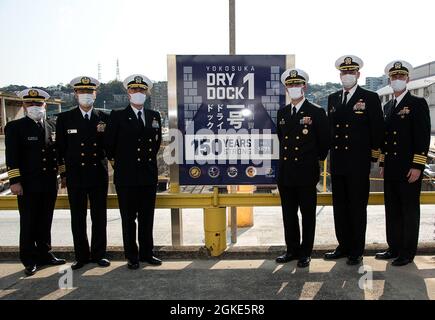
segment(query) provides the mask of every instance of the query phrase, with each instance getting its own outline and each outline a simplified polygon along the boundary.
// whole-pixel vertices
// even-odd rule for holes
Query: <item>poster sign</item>
[[[285,90],[280,81],[280,77],[286,68],[286,55],[176,55],[177,123],[183,137],[183,162],[179,167],[179,184],[184,185],[240,185],[275,184],[279,153],[279,144],[276,132],[276,119],[278,109],[285,105]]]

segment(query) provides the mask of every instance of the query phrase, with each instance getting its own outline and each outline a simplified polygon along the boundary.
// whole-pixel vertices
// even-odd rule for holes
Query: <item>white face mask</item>
[[[303,96],[303,92],[302,87],[291,87],[286,89],[289,95],[292,100],[296,100],[302,97]]]
[[[407,85],[407,82],[404,80],[392,80],[390,84],[390,85],[394,92],[400,92],[405,90]]]
[[[145,103],[147,96],[144,94],[139,92],[137,93],[130,94],[130,101],[132,104],[139,105],[143,105]]]
[[[93,94],[79,94],[78,97],[78,101],[80,105],[85,107],[89,107],[93,106],[95,100]]]
[[[30,118],[35,121],[39,121],[45,117],[45,115],[46,111],[44,106],[29,106],[31,107],[27,107],[27,116]]]
[[[352,74],[344,74],[346,75],[341,75],[341,80],[344,88],[348,89],[353,87],[357,82],[357,78],[356,75]]]

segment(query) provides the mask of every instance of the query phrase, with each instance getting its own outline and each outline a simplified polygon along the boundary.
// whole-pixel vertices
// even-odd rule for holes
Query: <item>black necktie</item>
[[[348,101],[347,100],[347,96],[348,98],[349,91],[345,91],[344,94],[344,96],[342,104],[344,106],[346,106]]]
[[[38,121],[37,123],[38,127],[41,132],[41,133],[45,131],[43,124],[42,125],[41,121]]]
[[[144,123],[142,119],[142,113],[140,110],[137,115],[138,116],[138,120],[139,126],[141,129],[144,129]]]
[[[293,106],[292,111],[292,117],[293,117],[297,114],[297,110],[295,106]]]
[[[387,114],[387,118],[390,118],[392,114],[393,114],[395,109],[397,105],[397,101],[395,98],[393,101],[393,104],[389,111],[388,116]]]
[[[84,117],[85,122],[85,126],[83,127],[85,127],[87,131],[91,130],[91,124],[90,119],[88,114],[86,113]]]

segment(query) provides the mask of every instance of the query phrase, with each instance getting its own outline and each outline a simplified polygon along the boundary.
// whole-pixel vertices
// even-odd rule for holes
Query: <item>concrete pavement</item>
[[[22,265],[16,260],[0,261],[0,300],[30,299],[160,299],[164,300],[205,299],[231,300],[246,299],[311,300],[336,299],[340,300],[353,299],[435,299],[435,258],[434,254],[435,206],[425,204],[422,208],[420,232],[420,245],[428,255],[416,257],[414,264],[399,268],[392,267],[390,262],[378,261],[371,256],[365,257],[364,262],[367,271],[345,265],[345,258],[335,262],[314,259],[309,269],[297,269],[295,261],[285,265],[277,265],[273,259],[284,247],[281,212],[278,207],[255,207],[254,212],[254,227],[238,229],[238,243],[231,246],[220,259],[208,257],[201,249],[204,234],[202,209],[183,210],[184,238],[185,246],[177,248],[165,247],[170,245],[170,211],[162,209],[156,211],[154,232],[155,244],[160,249],[159,256],[165,259],[161,267],[153,267],[143,264],[139,270],[133,271],[127,269],[122,256],[122,239],[120,218],[118,210],[108,210],[108,243],[114,260],[111,267],[104,269],[91,264],[80,270],[60,275],[58,267],[45,268],[32,277],[25,278]],[[19,230],[19,217],[16,211],[1,211],[0,216],[0,257],[16,258]],[[314,256],[318,256],[322,251],[333,248],[336,244],[331,207],[318,207],[315,252]],[[368,206],[367,251],[374,252],[380,248],[385,248],[385,228],[383,206]],[[55,214],[52,231],[53,246],[64,246],[62,256],[72,259],[71,249],[72,241],[68,210],[58,210]],[[59,289],[59,279],[72,273],[72,289]],[[372,277],[373,281],[367,282],[368,287],[361,289],[360,284]],[[4,254],[5,249],[13,254]]]
[[[58,273],[59,267],[50,267],[40,271],[35,276],[24,278],[20,263],[8,262],[0,263],[0,299],[10,300],[21,299],[160,299],[168,300],[201,299],[235,300],[244,299],[313,300],[332,299],[336,300],[349,299],[355,300],[366,299],[423,299],[435,299],[435,256],[417,256],[414,263],[400,268],[391,266],[390,262],[376,260],[369,256],[364,259],[365,272],[358,266],[347,266],[344,259],[332,262],[314,258],[310,267],[306,269],[296,268],[296,261],[280,266],[272,260],[255,259],[251,260],[175,260],[165,261],[162,266],[156,267],[142,264],[141,269],[133,271],[127,269],[124,262],[113,262],[110,268],[100,268],[90,264],[81,270],[66,272],[72,275],[69,289],[59,289],[59,280],[63,277],[61,282],[63,287],[68,283],[64,274]]]

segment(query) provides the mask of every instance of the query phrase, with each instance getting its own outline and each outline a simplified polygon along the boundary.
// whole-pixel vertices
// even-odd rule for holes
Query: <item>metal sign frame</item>
[[[169,127],[170,130],[178,130],[178,112],[177,89],[177,70],[176,65],[177,59],[177,55],[167,55],[168,77],[168,105]],[[179,191],[179,184],[180,180],[179,173],[179,166],[176,164],[171,164],[169,167],[170,173],[170,177],[171,191],[175,192]],[[290,55],[285,55],[285,64],[287,69],[295,67],[295,54]],[[176,150],[181,150],[182,146],[178,145],[178,141],[174,141]],[[286,94],[286,104],[290,103],[289,97]]]

